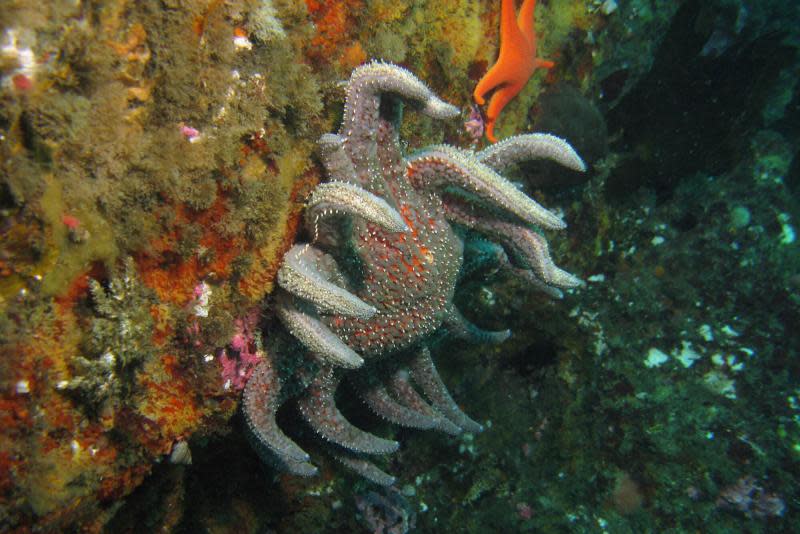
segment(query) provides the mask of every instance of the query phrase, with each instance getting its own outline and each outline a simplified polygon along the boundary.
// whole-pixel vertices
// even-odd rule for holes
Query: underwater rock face
[[[547,132],[565,139],[580,153],[588,168],[592,168],[596,163],[608,154],[608,131],[603,117],[598,108],[575,88],[566,84],[557,84],[542,93],[532,111],[535,131]],[[570,169],[557,166],[549,162],[529,162],[521,165],[521,172],[525,177],[526,183],[538,187],[553,186],[561,188],[586,182],[591,178],[591,173],[580,173]]]
[[[551,295],[581,283],[577,278],[553,265],[545,239],[532,228],[563,229],[565,224],[498,174],[500,170],[527,159],[544,158],[578,171],[586,170],[583,162],[567,142],[552,135],[536,134],[511,137],[476,154],[445,145],[428,147],[406,158],[402,155],[398,132],[404,99],[435,120],[456,117],[459,109],[440,100],[418,79],[403,68],[374,61],[354,70],[347,87],[344,117],[338,134],[324,134],[318,142],[330,181],[317,187],[308,201],[305,218],[313,243],[295,245],[286,255],[278,276],[277,313],[288,330],[308,349],[313,365],[300,378],[308,385],[298,401],[300,413],[310,426],[331,444],[332,456],[371,481],[388,486],[396,480],[368,461],[365,456],[395,452],[400,444],[366,433],[348,422],[335,405],[334,394],[345,376],[375,413],[391,422],[411,428],[434,429],[451,434],[481,431],[482,426],[465,415],[452,399],[436,369],[427,346],[428,338],[443,324],[449,333],[476,342],[503,342],[510,331],[487,332],[468,322],[452,302],[463,260],[464,240],[479,241],[499,252],[485,258],[499,262]],[[286,379],[282,355],[264,358],[245,387],[243,408],[251,441],[262,458],[294,474],[309,476],[318,472],[307,453],[281,431],[274,416],[282,402],[281,389]],[[451,224],[471,229],[475,235],[461,236]],[[500,245],[485,243],[484,238],[496,240]]]

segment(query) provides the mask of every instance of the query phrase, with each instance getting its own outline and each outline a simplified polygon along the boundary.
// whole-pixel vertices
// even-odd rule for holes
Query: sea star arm
[[[498,142],[494,132],[494,128],[500,113],[504,108],[524,87],[525,83],[509,83],[497,89],[493,94],[486,112],[487,119],[485,128],[487,139],[493,143]]]
[[[501,10],[500,47],[497,61],[478,83],[473,93],[474,100],[479,106],[484,104],[486,94],[494,90],[487,112],[486,129],[487,138],[493,143],[497,141],[493,133],[496,120],[505,105],[521,91],[536,68],[550,68],[554,66],[553,62],[537,58],[537,40],[534,28],[534,20],[535,0],[524,0],[519,15],[515,19],[514,0],[502,0]]]
[[[481,106],[485,104],[485,95],[490,91],[503,83],[502,67],[499,63],[495,63],[486,73],[481,79],[474,89],[473,96],[476,103]]]
[[[326,171],[328,178],[332,181],[337,181],[351,183],[357,183],[358,179],[357,174],[352,161],[344,149],[345,139],[342,135],[328,133],[321,136],[317,142],[320,158]]]
[[[529,43],[535,43],[536,37],[534,27],[534,19],[536,3],[536,0],[524,0],[517,17],[516,23],[521,33]]]
[[[548,159],[570,169],[581,172],[586,172],[586,165],[567,141],[551,134],[535,133],[510,137],[477,153],[477,159],[484,164],[499,172],[510,166],[524,161],[536,159]]]
[[[507,262],[505,267],[509,269],[516,277],[528,282],[532,287],[544,293],[548,296],[553,299],[559,300],[563,298],[563,292],[556,287],[550,286],[537,277],[531,270],[521,268],[513,266],[510,262]]]
[[[359,429],[347,421],[335,405],[334,394],[341,378],[334,371],[333,367],[323,367],[298,402],[301,414],[313,429],[324,438],[338,445],[356,452],[368,454],[389,454],[395,452],[399,446],[398,442],[381,438]]]
[[[316,227],[321,217],[336,214],[348,214],[358,216],[381,227],[390,232],[402,232],[408,229],[400,214],[383,199],[356,185],[335,181],[321,184],[317,186],[306,204],[306,219]]]
[[[289,472],[304,476],[313,476],[318,470],[308,462],[310,456],[281,431],[276,422],[275,415],[278,406],[281,387],[280,382],[270,361],[265,358],[255,369],[247,383],[243,395],[243,412],[249,439],[262,460],[268,463],[277,463]]]
[[[501,8],[500,31],[501,38],[500,51],[496,62],[478,83],[473,93],[473,97],[478,105],[483,105],[485,101],[485,95],[489,92],[508,83],[509,78],[515,75],[515,67],[520,60],[524,58],[524,52],[529,49],[530,43],[520,29],[515,16],[514,0],[502,0]],[[523,85],[527,78],[521,81]]]
[[[460,112],[458,108],[440,99],[420,80],[409,71],[399,66],[378,61],[374,61],[357,68],[352,73],[348,85],[343,122],[343,126],[355,122],[360,122],[362,128],[368,127],[376,131],[376,123],[370,120],[364,121],[359,119],[370,119],[372,115],[364,116],[364,111],[377,108],[382,93],[393,93],[421,104],[421,112],[434,118],[442,119],[456,117]]]
[[[468,279],[473,273],[490,269],[496,270],[502,268],[511,271],[516,277],[524,280],[537,289],[545,293],[550,297],[556,299],[563,299],[563,293],[557,288],[549,286],[539,279],[532,271],[512,265],[503,247],[495,242],[485,239],[471,236],[465,241],[464,254],[464,263],[462,267],[462,275],[459,280]]]
[[[277,297],[277,314],[290,333],[295,337],[318,358],[321,362],[347,368],[357,368],[364,364],[364,360],[337,336],[310,311],[301,309],[298,305],[297,299],[286,293],[279,293]]]
[[[407,163],[407,174],[410,182],[416,189],[444,189],[448,187],[458,187],[490,204],[515,215],[524,221],[547,229],[562,229],[567,226],[560,218],[534,201],[489,167],[476,159],[473,155],[446,145],[439,145],[423,151],[411,157]]]
[[[377,61],[373,61],[354,70],[348,84],[342,125],[339,132],[346,140],[346,149],[354,162],[362,163],[369,162],[370,155],[374,154],[380,113],[380,101],[382,93],[394,93],[408,100],[418,103],[423,113],[437,119],[456,117],[460,112],[458,108],[441,100],[418,78],[402,67]]]
[[[437,421],[432,417],[411,409],[394,399],[389,393],[385,385],[376,380],[372,380],[365,376],[357,380],[357,387],[361,397],[370,409],[377,415],[393,423],[410,428],[429,429],[436,427]]]
[[[411,375],[414,381],[422,390],[436,409],[457,426],[469,432],[479,432],[483,430],[482,426],[464,414],[452,398],[435,367],[428,348],[420,349],[411,362]]]
[[[330,271],[323,268],[325,259],[332,264],[334,260],[322,252],[309,245],[294,245],[284,256],[284,262],[278,273],[277,279],[278,283],[283,289],[314,304],[320,311],[367,319],[374,315],[377,311],[374,307],[366,303],[348,291],[330,281]]]
[[[434,426],[432,427],[451,435],[457,435],[461,433],[462,429],[440,413],[433,407],[418,393],[409,380],[409,372],[405,369],[400,369],[393,373],[389,379],[389,390],[400,402],[419,414],[422,414],[434,420]]]
[[[486,343],[493,344],[500,344],[511,336],[511,330],[493,331],[483,330],[466,319],[454,305],[450,305],[446,312],[443,322],[449,333],[459,338],[478,344]]]
[[[396,480],[396,478],[386,473],[370,462],[366,459],[355,456],[340,453],[332,455],[344,465],[356,473],[368,480],[380,486],[391,486]]]
[[[557,267],[551,259],[546,239],[532,229],[496,218],[488,214],[480,214],[476,208],[459,199],[452,196],[445,199],[444,205],[447,218],[502,243],[510,258],[520,267],[531,270],[547,285],[564,288],[575,287],[582,284],[581,280],[569,273]]]

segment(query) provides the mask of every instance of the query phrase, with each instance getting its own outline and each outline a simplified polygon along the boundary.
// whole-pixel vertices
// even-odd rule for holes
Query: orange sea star
[[[534,27],[534,15],[536,0],[524,0],[518,16],[515,21],[514,0],[502,0],[500,34],[500,52],[496,62],[477,84],[473,94],[475,101],[478,105],[484,105],[486,93],[494,90],[487,112],[486,129],[486,137],[493,143],[497,141],[493,132],[496,119],[505,105],[521,91],[536,68],[550,68],[554,66],[553,62],[536,57],[537,39]]]

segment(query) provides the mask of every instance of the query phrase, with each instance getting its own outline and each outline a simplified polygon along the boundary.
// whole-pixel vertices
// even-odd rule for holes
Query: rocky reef
[[[447,143],[483,150],[485,108],[472,108],[474,89],[497,58],[501,40],[501,1],[293,0],[50,2],[43,5],[6,0],[0,4],[0,531],[424,532],[505,530],[510,532],[789,531],[799,510],[800,406],[797,324],[800,320],[800,256],[796,234],[800,182],[799,9],[792,1],[540,0],[535,7],[536,54],[554,65],[536,70],[493,123],[498,139],[541,130],[566,139],[585,158],[589,172],[580,174],[533,162],[508,175],[518,189],[569,222],[569,234],[551,243],[553,257],[586,282],[556,302],[506,270],[487,269],[480,259],[497,251],[470,243],[454,301],[466,318],[486,330],[512,330],[511,338],[490,347],[431,337],[427,345],[453,397],[485,430],[456,436],[394,427],[364,409],[354,387],[344,386],[336,395],[337,406],[352,424],[403,446],[381,466],[398,477],[391,488],[379,488],[326,457],[313,432],[287,408],[276,411],[277,424],[318,463],[319,477],[293,477],[261,463],[246,441],[241,392],[262,361],[301,350],[277,317],[276,276],[291,245],[312,238],[302,227],[303,207],[326,174],[315,141],[342,122],[343,81],[372,57],[395,63],[414,73],[439,96],[461,109],[461,118],[441,122],[410,112],[398,133],[412,148]]]

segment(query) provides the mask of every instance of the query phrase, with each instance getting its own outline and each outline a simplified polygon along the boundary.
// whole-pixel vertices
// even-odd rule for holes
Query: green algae
[[[153,321],[150,309],[154,302],[153,293],[139,282],[133,259],[127,257],[120,271],[112,275],[106,289],[96,280],[90,279],[89,286],[93,302],[94,316],[91,320],[88,335],[85,342],[86,356],[78,356],[73,360],[74,376],[63,387],[78,394],[92,412],[96,412],[108,400],[115,404],[120,402],[129,395],[135,382],[133,374],[136,367],[146,360],[153,357],[155,352],[152,342]]]
[[[71,282],[95,261],[113,264],[117,256],[117,251],[108,222],[89,206],[69,211],[64,203],[63,183],[50,176],[45,176],[46,185],[40,200],[42,216],[51,230],[52,245],[47,249],[56,254],[49,266],[43,269],[44,275],[42,285],[44,293],[51,296],[63,294]],[[74,232],[80,232],[80,238],[70,239],[70,230],[62,220],[63,215],[69,215],[81,222]]]

